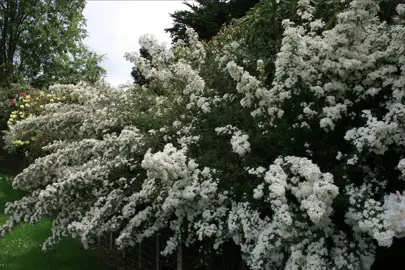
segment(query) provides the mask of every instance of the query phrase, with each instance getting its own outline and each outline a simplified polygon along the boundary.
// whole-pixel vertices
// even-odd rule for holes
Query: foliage
[[[104,57],[97,54],[89,50],[87,46],[81,44],[71,56],[63,56],[54,60],[46,66],[46,73],[45,71],[37,75],[32,74],[27,76],[34,78],[30,80],[30,85],[37,88],[47,88],[52,84],[58,83],[69,84],[75,84],[81,81],[93,84],[104,77],[107,71],[99,65]]]
[[[212,258],[231,242],[237,246],[250,269],[371,269],[378,246],[390,247],[394,238],[404,236],[403,194],[389,195],[399,190],[404,191],[405,159],[405,96],[405,5],[398,5],[389,22],[382,19],[377,2],[370,0],[340,1],[335,14],[336,21],[328,24],[319,10],[325,2],[296,1],[297,13],[288,18],[276,17],[281,26],[274,41],[276,48],[261,60],[255,53],[257,40],[242,39],[244,32],[253,30],[241,23],[227,28],[213,42],[201,43],[195,31],[187,29],[187,43],[181,39],[169,50],[151,35],[140,38],[140,45],[148,51],[150,59],[134,54],[125,54],[127,58],[149,82],[133,87],[138,91],[116,91],[101,83],[94,85],[56,85],[51,89],[70,98],[72,102],[51,104],[37,118],[20,120],[5,136],[7,147],[13,149],[10,138],[14,136],[33,136],[25,131],[49,135],[54,141],[43,148],[44,154],[14,179],[13,186],[27,191],[29,195],[7,206],[6,211],[12,216],[0,229],[4,235],[22,221],[36,223],[45,215],[55,216],[51,237],[43,244],[43,249],[49,249],[68,235],[78,238],[86,248],[96,237],[111,232],[117,233],[116,245],[124,249],[160,232],[169,238],[162,254],[173,253],[179,245],[200,245],[202,256]],[[274,1],[268,11],[289,10],[285,1]]]
[[[82,13],[86,2],[82,0],[66,1],[38,0],[25,0],[11,1],[1,1],[0,12],[0,30],[1,34],[0,45],[0,81],[2,85],[24,81],[38,88],[46,87],[53,83],[76,83],[81,80],[88,80],[93,81],[102,77],[105,72],[99,65],[100,57],[83,45],[82,40],[86,37],[84,17]]]

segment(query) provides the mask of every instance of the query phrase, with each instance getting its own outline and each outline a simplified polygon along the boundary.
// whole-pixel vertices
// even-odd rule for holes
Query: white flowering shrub
[[[170,49],[161,44],[152,36],[143,36],[139,41],[151,56],[151,61],[131,52],[125,55],[150,83],[119,91],[102,84],[91,87],[85,85],[67,86],[57,85],[53,89],[70,98],[70,102],[50,104],[40,116],[19,122],[4,136],[11,150],[10,138],[16,134],[20,136],[46,135],[54,140],[43,148],[43,154],[13,180],[14,187],[28,191],[28,195],[21,200],[8,204],[6,210],[11,219],[0,228],[3,235],[21,221],[35,223],[45,216],[54,216],[52,235],[42,247],[46,250],[68,235],[76,237],[87,247],[99,236],[116,232],[115,244],[124,249],[157,234],[165,235],[167,242],[161,253],[170,255],[178,246],[200,247],[202,255],[210,255],[212,265],[227,244],[235,246],[250,269],[371,269],[378,246],[389,247],[395,239],[405,235],[404,195],[394,192],[404,189],[405,161],[405,40],[404,5],[399,5],[395,16],[389,21],[380,20],[378,4],[371,0],[338,1],[336,21],[325,22],[311,1],[298,1],[298,13],[279,24],[284,37],[273,45],[277,53],[264,59],[254,59],[257,54],[242,50],[253,43],[238,36],[243,28],[227,28],[220,37],[206,44],[201,43],[192,29],[187,30],[189,43],[179,42]],[[272,8],[283,10],[287,1],[272,1]]]
[[[387,221],[391,223],[392,229],[396,234],[396,235],[401,237],[405,236],[405,216],[404,212],[405,204],[405,199],[404,192],[400,193],[396,191],[396,194],[392,194],[386,195],[384,199],[384,203],[383,208],[384,206]]]
[[[56,94],[64,96],[65,100],[61,103],[54,99],[52,103],[47,104],[40,114],[20,121],[18,125],[14,125],[12,130],[5,132],[4,141],[11,142],[16,138],[23,141],[32,139],[37,140],[44,136],[50,139],[67,140],[71,141],[86,138],[95,138],[102,135],[103,130],[111,129],[121,124],[118,112],[115,105],[121,98],[119,92],[115,92],[100,83],[98,87],[90,86],[85,84],[73,85],[55,85],[50,87],[50,91]],[[5,146],[11,151],[16,147],[10,143]],[[117,115],[114,118],[113,114]]]

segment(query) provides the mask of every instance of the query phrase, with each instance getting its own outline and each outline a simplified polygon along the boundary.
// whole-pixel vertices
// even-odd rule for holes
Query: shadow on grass
[[[5,203],[8,202],[12,202],[19,199],[24,196],[25,192],[24,192],[20,190],[16,190],[12,188],[12,179],[2,174],[0,174],[0,214],[4,214]]]
[[[51,220],[45,219],[36,225],[26,224],[20,224],[17,228],[0,239],[0,269],[3,270],[102,270],[106,269],[93,252],[84,250],[78,242],[72,239],[67,239],[58,244],[55,248],[45,253],[41,250],[42,245],[51,233]],[[8,217],[3,214],[5,202],[17,200],[23,196],[23,192],[12,189],[11,184],[11,179],[3,175],[0,175],[0,224],[6,221]]]

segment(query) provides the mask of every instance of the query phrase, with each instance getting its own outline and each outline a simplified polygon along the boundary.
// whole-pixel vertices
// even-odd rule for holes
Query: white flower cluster
[[[240,102],[241,106],[251,108],[255,99],[259,99],[258,108],[251,112],[252,116],[261,115],[263,112],[263,107],[267,104],[268,90],[260,85],[262,84],[258,79],[251,75],[241,67],[236,64],[235,62],[231,61],[226,66],[228,71],[232,78],[238,82],[236,88],[238,92],[244,94],[244,96]],[[279,117],[281,117],[283,113],[279,113]]]
[[[230,141],[230,142],[232,146],[232,150],[236,153],[242,157],[243,156],[251,151],[249,140],[248,142],[249,137],[248,135],[239,130],[234,133]]]
[[[394,122],[388,122],[378,121],[377,118],[372,116],[370,111],[363,111],[363,116],[367,119],[367,123],[365,126],[349,130],[346,132],[345,139],[353,142],[359,152],[363,152],[363,149],[367,147],[368,151],[371,151],[377,154],[382,155],[390,148],[388,147],[394,143],[401,145],[405,144],[403,141],[405,134],[402,132],[398,133],[398,124]]]
[[[396,10],[399,16],[405,16],[405,4],[401,4],[397,5],[397,6]]]
[[[384,204],[383,206],[387,220],[391,223],[392,229],[395,233],[395,237],[405,237],[405,192],[400,193],[396,191],[396,194],[389,194],[384,197]]]
[[[218,179],[213,178],[214,171],[206,167],[200,170],[194,160],[187,160],[184,149],[178,150],[170,144],[166,144],[162,152],[152,154],[149,150],[145,155],[141,165],[145,169],[147,174],[140,191],[130,196],[122,211],[122,218],[129,221],[117,239],[117,244],[123,247],[131,245],[153,235],[160,230],[170,227],[174,234],[168,242],[164,254],[171,253],[183,241],[188,244],[206,237],[214,237],[221,239],[225,225],[224,217],[228,209],[222,205],[227,198],[226,194],[217,191]],[[188,225],[187,231],[188,237],[184,241],[181,226],[186,220]],[[146,202],[148,206],[143,206]]]
[[[365,185],[360,188],[356,188],[352,186],[348,186],[346,191],[350,198],[349,200],[350,206],[346,214],[346,223],[352,226],[354,231],[361,233],[366,233],[375,239],[376,239],[379,245],[387,247],[391,246],[395,234],[393,230],[391,230],[390,220],[388,220],[384,213],[383,208],[381,203],[371,198],[366,197],[365,193],[370,192]]]
[[[201,66],[205,63],[206,53],[204,46],[198,39],[198,34],[191,28],[187,27],[186,32],[188,39],[186,44],[183,40],[179,40],[174,46],[173,51],[176,56],[179,60],[179,61],[190,65],[197,70],[199,70]]]
[[[215,130],[217,134],[225,134],[232,135],[230,142],[232,147],[232,151],[242,157],[251,151],[250,144],[248,140],[249,136],[245,133],[235,127],[234,127],[230,125],[226,125],[228,126],[216,128]]]
[[[189,97],[189,102],[186,106],[187,109],[197,108],[201,110],[202,112],[206,113],[210,112],[210,105],[208,101],[207,97],[204,97],[205,87],[205,82],[199,75],[197,71],[193,70],[191,66],[186,64],[179,62],[173,66],[174,72],[177,80],[184,80],[185,86],[183,92],[184,95]]]
[[[216,56],[216,61],[218,62],[219,66],[226,70],[228,68],[226,67],[228,63],[236,60],[236,56],[235,54],[238,49],[239,49],[240,45],[240,43],[236,41],[231,41],[233,42],[227,43],[225,44],[223,48],[222,47],[220,51]]]
[[[400,160],[397,166],[397,167],[401,172],[402,179],[404,179],[405,177],[405,158],[404,158]]]
[[[275,63],[276,67],[275,78],[272,88],[266,88],[240,66],[236,65],[234,61],[229,62],[227,66],[229,74],[238,82],[237,90],[244,94],[241,105],[254,108],[252,115],[257,116],[261,115],[270,117],[267,122],[276,125],[276,119],[282,117],[285,110],[292,110],[287,106],[291,100],[305,93],[313,96],[310,102],[301,103],[303,114],[296,118],[297,123],[291,123],[292,127],[306,125],[309,119],[317,119],[320,127],[326,131],[334,131],[337,122],[347,117],[352,118],[359,116],[359,112],[354,109],[357,102],[380,97],[383,89],[389,86],[391,90],[385,94],[380,106],[388,108],[389,112],[384,117],[385,126],[377,125],[369,127],[370,131],[364,133],[359,133],[358,137],[369,137],[373,133],[392,133],[393,122],[397,122],[394,115],[403,115],[403,108],[397,107],[402,104],[403,90],[405,83],[404,71],[401,67],[404,63],[403,26],[387,26],[376,18],[378,6],[368,1],[351,1],[349,10],[338,15],[338,24],[330,30],[319,33],[314,30],[314,24],[322,26],[322,22],[316,21],[311,22],[312,27],[306,28],[305,24],[296,26],[292,22],[287,20],[283,22],[285,29],[283,42]],[[312,8],[309,1],[299,1],[300,15],[311,21]],[[396,132],[394,141],[399,142],[403,137],[403,122],[397,126],[402,130]],[[360,22],[363,27],[353,27]],[[384,65],[383,59],[391,64]]]
[[[264,180],[268,187],[269,193],[267,201],[278,206],[282,203],[287,202],[287,189],[292,193],[300,203],[300,209],[305,211],[311,221],[315,224],[320,225],[323,223],[327,224],[330,222],[329,217],[333,210],[332,205],[333,199],[339,194],[338,189],[333,183],[333,176],[328,173],[322,174],[318,166],[314,165],[311,161],[305,158],[291,157],[285,157],[284,159],[278,158],[264,175]],[[290,178],[282,168],[286,166],[290,167],[290,171],[292,175]],[[256,190],[263,190],[264,185],[260,185]],[[262,197],[256,195],[256,199]],[[301,181],[301,176],[304,181]]]
[[[127,181],[117,181],[118,176],[114,175],[115,171],[126,168],[131,171],[136,165],[131,156],[142,150],[143,143],[142,136],[136,128],[128,127],[119,134],[106,134],[102,140],[92,139],[87,139],[76,142],[56,142],[47,148],[53,149],[51,154],[38,159],[14,179],[13,186],[32,192],[21,200],[7,204],[6,212],[12,214],[10,220],[0,228],[2,233],[12,229],[20,221],[36,223],[43,217],[49,215],[56,215],[53,225],[52,235],[44,245],[44,250],[52,246],[69,233],[78,234],[79,230],[82,234],[82,242],[86,246],[89,239],[83,237],[83,234],[98,233],[95,229],[96,225],[104,227],[100,219],[110,219],[109,212],[120,206],[123,202],[118,199],[118,205],[112,205],[109,201],[117,199],[110,196],[131,188]],[[94,208],[104,202],[111,207],[104,215],[97,216],[98,212],[103,210]],[[92,216],[91,222],[96,224],[88,224],[88,215]],[[105,202],[103,197],[111,197]]]
[[[45,112],[37,117],[32,119],[26,119],[20,122],[11,130],[5,132],[4,140],[6,141],[6,148],[12,150],[16,147],[11,143],[15,138],[20,138],[25,135],[29,140],[39,140],[44,135],[61,140],[67,140],[71,141],[88,138],[97,138],[105,131],[118,126],[125,126],[125,121],[118,109],[118,104],[123,102],[123,94],[102,83],[100,83],[95,86],[90,86],[85,84],[73,85],[55,85],[49,88],[51,91],[58,92],[67,97],[68,102],[62,103],[56,103],[48,104],[45,108]]]
[[[158,80],[159,82],[163,82],[165,86],[168,85],[164,82],[172,78],[172,74],[167,68],[167,64],[173,57],[172,51],[167,49],[165,44],[159,44],[157,39],[152,35],[144,35],[139,38],[139,43],[141,47],[145,48],[151,57],[152,59],[151,61],[147,59],[140,56],[138,52],[129,53],[125,53],[124,57],[130,62],[135,64],[139,70],[142,75],[147,79],[154,80]]]
[[[346,234],[336,228],[330,218],[333,212],[332,204],[339,192],[337,187],[333,183],[333,176],[328,173],[322,173],[316,165],[306,158],[292,157],[278,158],[267,170],[262,167],[255,169],[248,169],[249,173],[263,178],[264,182],[255,189],[255,198],[270,203],[273,214],[271,219],[267,218],[263,219],[246,205],[239,205],[245,214],[240,217],[249,216],[245,221],[240,220],[242,226],[240,230],[245,233],[244,237],[233,237],[236,243],[240,245],[243,251],[251,269],[320,269],[334,266],[330,269],[356,269],[362,267],[369,270],[374,260],[374,247],[370,239],[356,232],[353,240],[349,240]],[[244,245],[240,244],[241,239],[246,239]],[[251,232],[252,227],[257,231]],[[287,262],[283,268],[283,261]],[[249,218],[253,219],[250,225]],[[238,225],[232,224],[232,228]]]

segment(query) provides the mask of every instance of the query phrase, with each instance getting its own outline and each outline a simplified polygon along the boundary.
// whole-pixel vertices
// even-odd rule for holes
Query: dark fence
[[[248,268],[242,260],[240,254],[239,248],[233,244],[225,244],[223,251],[220,255],[200,256],[199,251],[201,246],[197,245],[186,247],[179,247],[175,253],[169,256],[161,256],[160,252],[162,251],[166,243],[166,239],[161,236],[157,236],[147,239],[133,247],[122,250],[118,250],[114,243],[116,235],[110,234],[108,237],[100,238],[97,244],[93,245],[93,249],[101,256],[111,270],[247,270]]]
[[[0,172],[11,176],[14,176],[21,172],[21,171],[29,165],[30,161],[23,153],[13,154],[9,153],[5,150],[4,149],[4,143],[2,139],[0,139]]]
[[[97,244],[93,245],[92,249],[102,256],[109,268],[109,269],[120,270],[171,270],[175,269],[180,270],[185,270],[182,256],[181,247],[177,253],[170,256],[161,256],[160,253],[164,244],[162,237],[157,236],[147,239],[133,247],[122,250],[118,249],[114,242],[117,235],[112,233],[107,237],[101,237]]]

